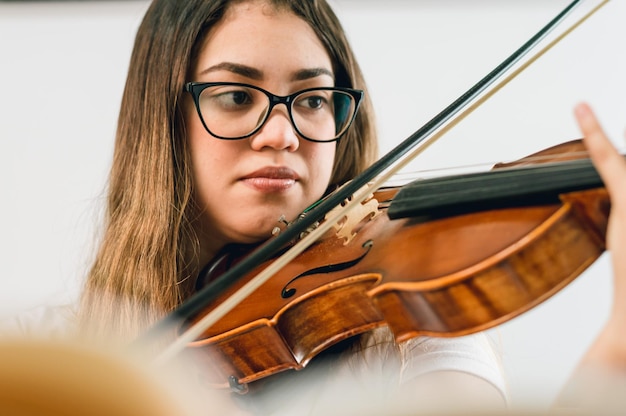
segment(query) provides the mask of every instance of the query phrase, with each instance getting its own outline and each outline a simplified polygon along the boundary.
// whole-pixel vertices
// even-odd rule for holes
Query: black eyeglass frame
[[[299,136],[309,141],[314,142],[326,143],[338,141],[348,130],[355,118],[364,95],[364,91],[355,89],[340,87],[320,87],[310,88],[298,91],[286,96],[279,96],[261,88],[250,84],[233,82],[187,82],[184,86],[184,91],[191,93],[197,113],[206,131],[216,138],[224,140],[239,140],[251,137],[261,129],[268,119],[274,107],[279,104],[283,104],[286,106],[291,124]],[[253,131],[243,136],[235,137],[225,137],[214,134],[207,126],[202,115],[200,107],[200,95],[204,89],[217,86],[239,86],[254,89],[263,93],[269,98],[269,107],[264,118]],[[310,138],[303,134],[297,126],[292,113],[292,104],[299,95],[314,91],[336,91],[348,94],[355,100],[355,109],[353,114],[346,126],[343,132],[333,139],[329,140],[318,140]]]

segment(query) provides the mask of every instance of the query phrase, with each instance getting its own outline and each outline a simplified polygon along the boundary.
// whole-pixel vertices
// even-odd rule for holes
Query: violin
[[[301,369],[318,353],[340,341],[382,326],[389,326],[398,342],[420,335],[457,336],[487,329],[511,319],[547,299],[574,279],[603,252],[610,199],[589,161],[574,161],[570,146],[580,148],[580,143],[567,144],[565,148],[551,149],[508,166],[501,164],[487,176],[465,176],[431,181],[419,181],[399,189],[381,189],[381,183],[394,171],[388,168],[406,155],[413,157],[425,148],[422,144],[458,121],[453,117],[472,100],[488,98],[487,88],[510,68],[579,2],[574,1],[533,38],[433,119],[357,177],[329,195],[259,247],[240,256],[223,255],[200,276],[200,290],[148,332],[142,341],[176,328],[185,330],[160,358],[171,356],[182,345],[199,350],[216,377],[209,382],[245,393],[247,384],[287,369]],[[586,184],[573,181],[552,188],[534,187],[540,183],[551,183],[557,171],[566,179],[581,172]],[[510,193],[513,184],[522,177],[529,192]],[[532,167],[535,157],[546,157],[553,162],[540,167]],[[433,194],[433,189],[452,187],[452,192]]]
[[[400,188],[380,189],[367,204],[377,200],[377,211],[347,222],[353,228],[336,230],[328,237],[316,242],[243,301],[189,346],[204,353],[193,356],[203,356],[215,386],[229,386],[245,391],[247,384],[288,369],[301,370],[315,356],[333,344],[381,326],[389,326],[398,343],[422,335],[452,337],[482,331],[512,319],[552,296],[578,276],[603,253],[610,203],[599,177],[587,160],[565,161],[574,158],[583,147],[579,140],[551,148],[510,164],[498,164],[491,172],[417,181]],[[241,260],[232,255],[219,257],[202,277],[205,285]],[[454,204],[455,212],[448,209],[446,198],[476,196],[476,190],[487,194],[485,177],[493,180],[494,175],[500,178],[493,197],[480,197]],[[231,296],[250,278],[268,265],[263,264],[223,293],[198,316],[204,315]],[[538,191],[529,186],[538,182],[560,189]],[[516,194],[501,198],[500,185],[505,185]],[[425,191],[431,187],[444,189],[444,198]],[[428,203],[426,207],[419,207],[422,194]],[[480,186],[474,190],[469,185],[472,179]],[[458,185],[463,192],[446,189]],[[528,181],[515,183],[515,177]]]

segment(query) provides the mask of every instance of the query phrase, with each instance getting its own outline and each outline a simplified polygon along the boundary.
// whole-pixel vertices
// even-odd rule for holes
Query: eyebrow
[[[202,71],[201,74],[206,74],[220,70],[224,70],[256,80],[261,80],[263,76],[262,72],[257,69],[244,65],[228,62],[223,62],[216,65],[210,67]]]
[[[263,72],[255,68],[240,64],[229,62],[223,62],[205,69],[201,73],[202,75],[213,72],[223,70],[227,71],[255,80],[263,80]],[[323,75],[326,75],[330,77],[334,80],[334,76],[332,72],[325,68],[320,67],[318,68],[308,68],[297,71],[292,77],[292,81],[298,81],[310,79]]]
[[[305,80],[314,78],[322,75],[326,75],[334,80],[334,74],[326,68],[319,67],[321,68],[316,68],[304,69],[296,72],[292,78],[292,80],[297,81]]]

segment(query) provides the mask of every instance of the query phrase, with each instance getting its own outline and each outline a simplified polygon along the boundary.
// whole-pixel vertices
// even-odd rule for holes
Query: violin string
[[[404,187],[400,193],[395,197],[388,213],[391,218],[404,218],[408,216],[437,215],[447,211],[459,213],[469,212],[477,207],[492,207],[496,204],[504,204],[511,207],[529,201],[552,203],[559,200],[558,196],[564,193],[602,187],[602,180],[589,158],[581,158],[562,162],[546,163],[499,169],[486,172],[437,178],[421,181],[416,181]]]
[[[412,151],[408,153],[400,160],[386,170],[360,192],[353,197],[350,202],[339,208],[331,218],[325,218],[323,222],[263,270],[251,279],[231,296],[189,327],[164,349],[153,362],[158,365],[170,360],[187,347],[191,343],[197,339],[209,328],[278,272],[316,241],[324,236],[333,226],[344,218],[395,174],[466,117],[507,84],[585,21],[610,0],[603,0],[600,4],[574,23],[561,34],[507,76],[474,102],[452,119],[437,132],[429,137]]]
[[[384,183],[383,187],[393,187],[402,186],[415,181],[424,180],[434,178],[440,178],[466,174],[491,171],[498,164],[511,165],[513,166],[500,168],[498,170],[509,169],[520,169],[525,166],[564,162],[571,160],[589,159],[589,153],[585,150],[580,150],[567,153],[568,160],[555,160],[555,155],[535,155],[524,158],[520,160],[500,161],[500,162],[491,161],[455,166],[451,166],[419,170],[401,171],[394,174],[388,181]],[[620,147],[617,152],[626,156],[626,148]],[[566,164],[561,164],[563,171],[571,170]],[[559,172],[559,164],[553,167],[553,172]]]
[[[396,172],[383,186],[396,186],[405,184],[416,180],[420,180],[428,178],[450,176],[458,174],[478,172],[492,170],[497,164],[514,164],[520,162],[532,164],[539,164],[554,161],[554,155],[538,155],[527,157],[521,160],[499,161],[488,161],[456,166],[450,166],[433,168],[421,170],[411,170]],[[577,151],[573,152],[568,152],[567,155],[582,159],[588,157],[587,151]]]

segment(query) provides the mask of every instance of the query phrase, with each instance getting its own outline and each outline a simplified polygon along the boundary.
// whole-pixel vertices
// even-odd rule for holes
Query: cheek
[[[311,167],[312,174],[316,177],[316,180],[319,185],[318,187],[323,193],[329,185],[334,164],[336,149],[336,143],[320,143],[316,144],[317,147],[314,154],[310,155],[310,160],[314,160],[315,162]]]
[[[194,113],[188,114],[187,121],[187,137],[191,158],[191,165],[194,185],[197,201],[202,206],[206,205],[206,202],[211,200],[219,191],[219,175],[223,168],[223,159],[227,156],[224,150],[219,148],[223,143],[212,139],[205,130],[199,119],[195,114],[195,108]]]
[[[198,205],[202,210],[206,209],[211,200],[215,200],[217,194],[219,194],[219,180],[215,179],[216,167],[216,162],[205,157],[199,156],[204,153],[201,151],[192,151],[192,169],[194,189],[194,197]]]

